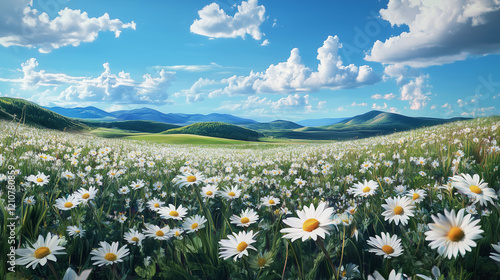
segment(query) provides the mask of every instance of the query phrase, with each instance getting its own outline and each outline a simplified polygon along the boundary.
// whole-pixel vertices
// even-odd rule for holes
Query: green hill
[[[201,123],[197,123],[179,128],[172,129],[162,132],[164,134],[190,134],[222,138],[238,140],[251,141],[256,141],[263,135],[258,132],[238,126],[224,123],[220,122],[205,122]]]
[[[155,133],[159,133],[167,130],[181,127],[176,125],[151,121],[139,120],[133,120],[131,121],[114,121],[110,122],[96,121],[80,121],[83,123],[91,127],[98,127],[125,130],[135,132]]]
[[[10,120],[15,120],[38,127],[60,130],[80,131],[88,128],[86,125],[79,122],[63,116],[42,107],[29,101],[22,99],[6,97],[0,97],[0,118]]]
[[[298,129],[304,127],[300,125],[290,121],[282,120],[275,120],[275,121],[264,123],[255,123],[244,125],[246,127],[255,130],[279,130],[294,129]]]

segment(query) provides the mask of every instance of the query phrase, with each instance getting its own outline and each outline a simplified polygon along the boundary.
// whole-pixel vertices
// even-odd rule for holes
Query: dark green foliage
[[[92,127],[97,127],[112,128],[130,131],[138,132],[155,133],[159,133],[171,129],[175,128],[179,128],[179,126],[171,124],[151,121],[137,120],[131,121],[121,121],[111,122],[89,121],[82,121],[82,123]]]
[[[271,122],[265,123],[257,123],[244,125],[245,127],[256,130],[277,130],[292,129],[296,129],[304,127],[294,122],[283,120],[276,120]]]
[[[248,141],[256,141],[263,135],[258,132],[249,129],[234,125],[224,123],[220,122],[206,122],[202,123],[198,123],[179,128],[171,129],[162,133],[167,134],[191,134],[214,137]]]
[[[6,97],[0,97],[0,118],[3,119],[20,121],[24,123],[39,127],[60,130],[80,131],[81,130],[87,129],[86,125],[48,110],[34,103],[21,99]]]

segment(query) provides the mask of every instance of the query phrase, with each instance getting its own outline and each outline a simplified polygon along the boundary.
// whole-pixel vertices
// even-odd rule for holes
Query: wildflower
[[[74,208],[78,206],[81,202],[80,200],[73,195],[70,195],[65,198],[60,198],[56,199],[55,204],[54,206],[60,209],[61,210],[69,210]]]
[[[26,268],[31,268],[35,269],[39,263],[42,267],[46,264],[48,260],[56,262],[57,260],[55,255],[65,254],[65,252],[60,252],[60,250],[65,250],[65,248],[59,245],[59,236],[48,233],[45,239],[41,234],[38,238],[36,242],[26,247],[27,248],[16,249],[16,254],[20,256],[20,258],[16,259],[16,265],[27,265]]]
[[[199,184],[205,180],[205,176],[200,172],[187,172],[182,175],[179,175],[175,178],[178,180],[176,184],[180,187],[189,186],[196,185],[194,184]]]
[[[162,218],[167,219],[181,220],[186,216],[187,212],[187,208],[185,208],[181,205],[180,204],[177,208],[173,205],[171,204],[170,203],[168,207],[161,207],[158,211],[158,212]]]
[[[380,236],[376,235],[375,237],[370,237],[370,240],[367,241],[368,244],[374,248],[369,249],[369,252],[371,252],[389,259],[393,257],[397,257],[403,253],[403,249],[401,245],[401,240],[395,234],[391,237],[389,233],[382,232]]]
[[[412,201],[406,197],[396,197],[395,199],[391,198],[385,199],[386,203],[381,205],[386,211],[381,214],[385,217],[385,220],[390,222],[394,221],[397,226],[401,222],[402,225],[406,225],[410,217],[414,217],[414,210],[415,206],[412,205]]]
[[[361,196],[366,197],[374,195],[376,190],[378,187],[378,183],[372,180],[368,181],[365,178],[364,183],[359,183],[361,182],[355,183],[349,190],[348,188],[348,193],[353,194],[356,196]]]
[[[120,262],[123,262],[123,258],[129,254],[129,250],[126,245],[125,245],[118,249],[119,244],[118,242],[114,242],[110,244],[106,242],[102,241],[100,243],[100,248],[92,250],[91,255],[93,255],[91,259],[94,261],[93,265],[101,266],[104,265],[109,265]]]
[[[182,226],[188,233],[190,233],[198,231],[200,229],[205,227],[205,225],[204,225],[207,220],[203,217],[199,215],[195,215],[195,216],[187,218],[185,220]]]
[[[208,199],[215,198],[215,197],[218,193],[218,187],[214,185],[210,185],[210,184],[201,188],[201,194],[203,197]]]
[[[487,205],[488,202],[494,204],[493,199],[498,199],[494,189],[488,187],[488,183],[484,182],[477,173],[472,177],[468,174],[460,174],[452,177],[452,185],[460,192],[473,198],[474,198],[474,203],[480,202],[480,205]]]
[[[127,231],[124,235],[124,238],[129,244],[141,246],[142,239],[143,241],[145,237],[146,236],[138,231],[139,230],[130,229],[128,233]]]
[[[267,196],[262,198],[261,197],[261,202],[262,202],[264,206],[266,206],[270,207],[278,205],[280,203],[280,199],[272,196]]]
[[[69,236],[73,236],[84,237],[85,233],[85,230],[82,229],[81,226],[69,226],[68,225],[67,230]]]
[[[257,222],[259,218],[259,215],[252,209],[251,209],[242,210],[240,216],[234,215],[234,213],[230,219],[231,223],[241,227],[248,227],[253,223]]]
[[[230,200],[238,198],[241,194],[241,190],[239,189],[235,186],[231,187],[227,187],[226,190],[225,188],[222,194],[226,199]]]
[[[281,229],[281,233],[287,233],[282,237],[291,239],[293,241],[300,238],[304,241],[311,238],[316,242],[317,237],[325,238],[325,234],[329,234],[328,230],[334,222],[331,218],[333,211],[333,207],[326,208],[327,204],[321,201],[316,209],[312,203],[310,207],[304,206],[304,210],[298,210],[296,215],[300,218],[292,217],[288,218],[282,221],[290,227],[288,228]]]
[[[46,175],[43,173],[37,172],[39,173],[35,176],[36,175],[31,175],[27,177],[27,181],[32,182],[39,186],[43,186],[47,184],[49,182],[50,176]]]
[[[146,235],[145,236],[153,238],[157,240],[168,240],[172,235],[170,228],[168,225],[162,228],[158,226],[154,225],[147,225],[146,230],[142,232]]]
[[[221,250],[219,254],[221,258],[226,259],[234,256],[234,262],[239,258],[243,257],[244,255],[248,256],[248,249],[256,250],[257,249],[250,244],[257,242],[253,239],[257,234],[258,232],[254,234],[253,231],[249,231],[248,233],[246,232],[233,233],[233,235],[229,235],[227,239],[220,240],[219,243],[221,247],[220,250]]]

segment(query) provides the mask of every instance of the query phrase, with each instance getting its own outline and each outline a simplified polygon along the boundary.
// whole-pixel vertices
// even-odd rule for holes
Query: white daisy
[[[374,195],[376,190],[378,187],[378,183],[372,180],[368,181],[365,178],[364,183],[359,182],[354,184],[353,187],[352,187],[348,189],[347,192],[356,196],[361,196],[366,197]]]
[[[222,195],[223,196],[227,199],[230,200],[235,199],[241,196],[241,190],[236,186],[232,186],[234,187],[227,187],[227,188],[223,190]]]
[[[376,235],[375,237],[370,237],[370,240],[367,241],[368,244],[374,248],[369,249],[369,252],[371,252],[389,259],[393,257],[397,257],[403,253],[403,249],[401,245],[401,241],[395,234],[391,237],[389,233],[382,232],[380,236]]]
[[[65,198],[60,198],[56,199],[54,206],[60,209],[61,210],[69,210],[78,206],[81,202],[80,200],[73,195],[69,195]]]
[[[412,200],[406,197],[396,197],[396,199],[390,198],[385,199],[386,203],[381,205],[386,211],[382,213],[386,221],[393,222],[397,225],[401,222],[402,225],[407,225],[409,218],[414,216],[414,210],[415,206],[412,204]]]
[[[177,183],[176,183],[179,187],[190,186],[201,183],[205,180],[205,176],[200,172],[186,172],[181,175],[176,176]]]
[[[91,200],[94,199],[98,191],[99,190],[94,187],[91,187],[87,190],[81,187],[76,193],[75,191],[74,196],[80,200],[81,202],[86,203]]]
[[[104,265],[109,265],[120,262],[123,262],[123,258],[129,254],[129,250],[126,245],[125,245],[118,249],[119,244],[118,242],[114,242],[110,244],[106,242],[102,241],[100,243],[100,248],[92,250],[91,255],[93,255],[91,259],[94,261],[93,265],[101,266]]]
[[[168,207],[161,207],[158,211],[158,212],[162,218],[167,219],[181,220],[186,216],[187,212],[188,212],[186,207],[185,209],[181,204],[177,209],[174,205],[170,204],[169,205]]]
[[[273,196],[266,196],[260,199],[263,204],[264,205],[270,207],[278,205],[280,203],[280,199]]]
[[[68,225],[67,230],[69,236],[73,236],[84,237],[85,233],[85,230],[82,229],[81,226],[69,226]]]
[[[483,232],[480,226],[476,226],[481,220],[472,220],[472,216],[470,214],[464,215],[465,209],[460,209],[456,215],[454,210],[448,211],[445,209],[445,215],[438,213],[438,216],[432,216],[434,223],[428,224],[430,230],[425,233],[427,241],[432,241],[429,245],[434,250],[436,247],[439,254],[450,259],[457,256],[459,252],[463,257],[466,253],[466,251],[471,251],[471,248],[476,246],[476,243],[472,240],[480,239]]]
[[[185,219],[185,220],[182,226],[188,233],[190,233],[198,231],[200,229],[205,227],[205,225],[204,225],[207,220],[203,217],[199,215],[197,215],[190,217]]]
[[[494,260],[495,261],[500,263],[500,242],[496,243],[498,244],[492,244],[492,246],[495,251],[495,253],[492,252],[490,256],[490,258]]]
[[[35,196],[30,196],[24,199],[24,203],[28,205],[35,205],[36,201],[34,197]]]
[[[202,186],[201,193],[202,197],[209,199],[214,198],[218,193],[218,187],[214,185],[210,185],[210,184],[203,187]]]
[[[229,235],[228,239],[224,239],[219,241],[220,246],[220,254],[219,252],[220,257],[226,260],[227,259],[234,256],[234,262],[239,258],[243,257],[244,255],[248,256],[248,249],[257,250],[251,244],[257,241],[253,239],[257,234],[256,232],[254,235],[253,231],[249,231],[248,233],[246,232],[233,233],[233,236]]]
[[[159,240],[169,240],[172,235],[172,233],[169,226],[168,225],[162,228],[158,226],[154,225],[147,225],[145,231],[142,232],[146,235],[145,236],[153,238]]]
[[[182,236],[182,233],[185,231],[181,228],[174,228],[170,231],[173,233],[173,236],[179,239],[180,239],[184,238]]]
[[[145,237],[146,236],[138,231],[139,230],[130,229],[128,233],[127,231],[124,235],[124,238],[129,244],[141,246],[142,239],[143,241]]]
[[[27,265],[26,268],[30,268],[31,265],[34,270],[39,263],[42,267],[46,264],[48,260],[53,261],[57,261],[55,255],[66,254],[65,252],[59,252],[60,250],[64,250],[66,249],[58,244],[60,240],[58,235],[53,235],[49,232],[45,238],[40,234],[36,242],[26,247],[27,248],[16,249],[16,254],[20,256],[20,258],[16,259],[16,265]]]
[[[252,209],[245,209],[247,210],[242,210],[240,216],[235,215],[233,214],[231,218],[230,216],[230,221],[231,223],[241,227],[248,227],[253,223],[257,222],[259,218],[259,215]]]
[[[35,176],[36,175],[31,175],[27,177],[27,181],[32,182],[39,186],[42,186],[48,183],[50,179],[50,176],[43,173],[37,172],[39,173]]]
[[[333,209],[332,207],[326,208],[327,204],[323,202],[320,202],[316,210],[312,203],[310,207],[304,206],[304,210],[298,210],[297,213],[298,218],[290,217],[282,221],[287,225],[291,227],[289,228],[280,229],[282,233],[287,233],[282,237],[291,239],[293,241],[300,238],[304,241],[310,238],[312,238],[315,242],[318,236],[324,239],[330,227],[334,222],[332,219]]]
[[[395,269],[394,271],[393,269],[390,273],[388,278],[386,279],[389,280],[403,280],[403,274],[401,273],[396,273]],[[378,271],[375,271],[373,274],[368,276],[368,280],[386,280]]]
[[[411,198],[414,203],[419,203],[423,201],[426,196],[426,192],[424,190],[416,189],[413,189],[408,191],[410,192],[406,195]]]
[[[452,177],[452,185],[460,192],[473,198],[474,198],[474,203],[480,202],[481,205],[487,205],[488,202],[494,204],[493,199],[498,199],[494,189],[488,187],[488,183],[484,182],[477,173],[472,177],[468,174],[460,174]]]
[[[154,211],[156,212],[160,210],[160,208],[166,203],[156,198],[150,199],[147,203],[148,208],[152,211]]]

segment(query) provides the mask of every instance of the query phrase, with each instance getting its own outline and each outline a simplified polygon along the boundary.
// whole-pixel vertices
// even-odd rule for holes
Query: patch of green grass
[[[143,134],[134,134],[130,136],[126,136],[123,138],[134,140],[138,140],[149,141],[157,143],[178,144],[184,144],[207,145],[211,145],[218,144],[216,145],[225,144],[248,144],[253,142],[251,142],[220,138],[203,136],[186,134]]]

